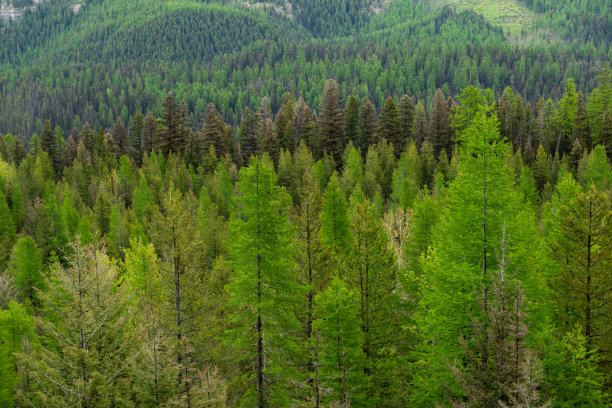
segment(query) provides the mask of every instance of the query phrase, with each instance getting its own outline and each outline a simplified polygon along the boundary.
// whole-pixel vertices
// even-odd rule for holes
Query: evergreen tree
[[[596,144],[598,142],[603,144],[603,138],[601,132],[604,120],[604,112],[608,110],[612,111],[612,78],[609,64],[606,64],[603,68],[601,74],[597,77],[598,83],[597,87],[591,92],[587,106],[587,110],[590,122],[590,126],[592,131],[593,140]]]
[[[295,277],[291,275],[292,268],[291,247],[291,232],[288,220],[287,207],[290,200],[282,188],[276,186],[276,176],[270,164],[255,157],[248,168],[241,169],[237,187],[236,210],[230,219],[230,234],[233,238],[229,251],[235,275],[234,281],[229,285],[230,303],[234,311],[232,317],[235,327],[230,333],[233,344],[243,353],[244,362],[254,369],[241,372],[247,388],[241,398],[241,406],[257,407],[284,406],[289,404],[287,391],[295,377],[294,369],[290,365],[292,354],[296,351],[293,336],[298,325],[294,316],[296,300],[299,290]]]
[[[220,114],[212,103],[209,103],[206,108],[202,123],[202,134],[201,138],[203,151],[208,151],[210,146],[213,145],[218,158],[219,157],[224,156],[228,150],[226,135],[225,125]]]
[[[163,125],[159,131],[159,146],[163,154],[166,156],[170,153],[182,152],[186,141],[187,132],[186,119],[186,106],[177,102],[173,93],[169,92],[163,104],[161,125]],[[148,138],[152,125],[150,119],[145,118],[145,130]]]
[[[113,139],[117,146],[117,158],[121,156],[129,153],[130,149],[130,142],[127,129],[121,117],[118,116],[113,128],[113,134],[112,132]]]
[[[352,142],[354,146],[359,144],[359,107],[357,99],[354,94],[349,96],[346,106],[344,110],[345,132],[347,143]]]
[[[369,146],[375,144],[379,141],[376,127],[377,125],[377,117],[375,107],[367,98],[362,99],[360,114],[360,132],[359,143],[355,146],[360,149],[363,155],[366,153]]]
[[[145,152],[148,156],[152,151],[157,141],[158,128],[158,124],[156,119],[150,111],[145,115],[144,122],[142,133],[141,148],[144,155]]]
[[[446,150],[448,155],[450,153],[451,145],[451,136],[450,121],[448,107],[446,100],[442,92],[439,88],[435,94],[432,103],[432,108],[431,115],[428,126],[428,136],[433,148],[434,157],[438,156],[442,149]]]
[[[612,109],[610,108],[604,111],[601,126],[599,130],[599,136],[601,143],[605,148],[608,159],[612,160]]]
[[[260,136],[259,115],[250,112],[250,110],[246,107],[243,117],[239,132],[241,152],[242,156],[242,165],[247,166],[251,156],[257,155]]]
[[[426,112],[422,101],[418,101],[417,105],[415,107],[415,113],[414,120],[412,126],[412,135],[416,145],[420,150],[422,144],[427,138],[428,125]]]
[[[536,189],[541,196],[544,189],[545,185],[551,181],[550,166],[544,147],[541,145],[537,148],[536,159],[533,165],[533,176],[535,181]]]
[[[143,131],[145,126],[145,118],[143,114],[138,110],[132,117],[129,126],[129,135],[130,155],[139,166],[142,162],[142,157],[144,150],[142,140]]]
[[[47,153],[51,161],[54,170],[56,175],[59,175],[61,170],[61,164],[59,147],[57,143],[57,138],[55,134],[52,129],[51,124],[49,120],[45,120],[42,132],[40,138],[40,145],[41,149]]]
[[[409,95],[404,95],[400,100],[398,106],[398,112],[400,128],[401,138],[402,142],[404,146],[408,146],[410,141],[412,140],[412,128],[414,120],[415,112],[415,107],[413,99]]]
[[[574,80],[570,77],[566,83],[564,93],[560,101],[556,116],[555,118],[559,124],[560,130],[557,140],[556,148],[555,152],[560,154],[569,152],[571,148],[571,143],[575,136],[575,130],[577,114],[578,100]]]
[[[316,371],[315,384],[317,397],[315,406],[319,406],[319,401],[328,406],[364,406],[365,393],[367,386],[367,378],[364,374],[367,364],[363,349],[363,334],[359,326],[358,305],[358,298],[355,292],[349,290],[341,279],[335,277],[325,291],[317,295],[314,326],[315,333],[312,341],[312,346],[316,351]]]
[[[322,151],[331,155],[336,163],[341,163],[341,159],[345,142],[345,125],[340,93],[338,85],[335,80],[329,79],[325,86],[318,119],[318,130]]]
[[[392,98],[388,97],[386,100],[381,112],[379,119],[378,128],[379,137],[383,138],[390,142],[393,146],[395,155],[398,158],[400,154],[404,149],[404,139],[402,138],[401,127],[396,105]]]

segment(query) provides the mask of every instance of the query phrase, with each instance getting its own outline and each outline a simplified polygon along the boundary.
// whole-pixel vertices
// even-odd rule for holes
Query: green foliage
[[[350,234],[346,198],[340,187],[335,173],[329,181],[325,189],[322,214],[321,213],[322,223],[322,228],[321,232],[325,243],[336,246],[340,250],[347,249],[350,242]]]
[[[20,292],[21,297],[33,303],[37,297],[37,290],[42,290],[45,286],[45,279],[42,273],[42,261],[40,253],[35,241],[29,236],[25,236],[18,239],[13,248],[8,268],[13,276],[15,285]]]

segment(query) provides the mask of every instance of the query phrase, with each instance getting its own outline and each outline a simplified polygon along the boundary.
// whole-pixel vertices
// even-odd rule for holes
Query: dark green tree
[[[325,86],[318,119],[318,138],[321,143],[321,150],[330,154],[338,165],[341,161],[345,139],[345,124],[340,93],[338,85],[335,80],[329,79]]]

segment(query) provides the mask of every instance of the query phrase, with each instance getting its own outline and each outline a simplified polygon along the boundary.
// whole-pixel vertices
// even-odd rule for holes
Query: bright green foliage
[[[434,228],[438,221],[441,214],[440,200],[438,196],[432,195],[425,188],[419,192],[414,203],[414,212],[411,219],[410,238],[407,243],[404,255],[406,263],[406,268],[408,272],[418,275],[422,274],[421,257],[427,258],[430,254],[431,250]]]
[[[34,240],[29,236],[19,237],[13,248],[8,268],[13,276],[15,286],[19,290],[22,297],[27,298],[30,302],[34,302],[37,297],[36,291],[44,289],[45,285],[42,273],[42,259],[38,248]]]
[[[420,159],[414,142],[411,142],[408,150],[402,153],[397,168],[394,170],[392,178],[392,200],[404,209],[412,206],[414,200],[418,192],[420,183],[420,174],[421,170]]]
[[[149,218],[154,205],[153,198],[146,179],[142,173],[141,173],[139,182],[138,187],[134,190],[133,195],[132,204],[132,208],[141,222]]]
[[[57,255],[61,260],[63,257],[62,252],[68,240],[66,228],[57,200],[55,186],[50,181],[46,189],[42,208],[39,217],[36,233],[36,242],[41,251],[42,258],[45,263]]]
[[[606,152],[604,147],[598,144],[590,153],[584,171],[579,171],[578,178],[587,189],[593,184],[600,191],[606,191],[612,184],[612,170],[606,156]]]
[[[211,267],[216,259],[220,256],[224,255],[226,251],[225,242],[228,235],[227,223],[225,221],[224,217],[219,214],[217,207],[210,199],[206,188],[202,188],[200,192],[198,211],[198,217],[203,234],[204,244],[206,253],[205,257],[207,266]]]
[[[593,351],[589,352],[586,345],[587,341],[583,335],[577,331],[569,331],[560,338],[556,338],[552,327],[546,326],[537,337],[537,347],[541,355],[542,365],[542,370],[546,377],[546,382],[544,388],[544,396],[552,400],[552,406],[556,408],[585,407],[608,407],[604,394],[601,390],[605,378],[598,370],[598,359]]]
[[[587,105],[587,109],[590,120],[590,125],[592,132],[592,136],[595,141],[600,143],[604,142],[603,137],[605,132],[602,132],[604,124],[604,116],[607,109],[610,113],[612,110],[612,79],[610,71],[610,65],[605,65],[598,79],[598,84],[591,94]]]
[[[129,233],[120,210],[118,206],[114,205],[111,209],[108,236],[111,245],[110,247],[115,257],[121,257],[123,250],[129,243]]]
[[[322,234],[324,242],[330,245],[334,245],[339,249],[346,249],[350,242],[350,233],[347,212],[347,205],[346,198],[341,189],[336,175],[334,174],[329,181],[325,190],[322,214]]]
[[[368,392],[368,398],[372,404],[389,399],[382,396],[388,391],[375,385],[385,382],[391,373],[377,369],[381,362],[385,357],[383,350],[391,345],[391,341],[397,333],[398,325],[394,318],[397,308],[398,299],[395,291],[397,283],[397,277],[394,256],[388,241],[388,236],[384,228],[375,208],[368,199],[362,203],[358,203],[354,211],[351,224],[352,242],[344,260],[344,268],[343,274],[350,287],[356,291],[359,297],[359,314],[363,336],[363,350],[370,368],[368,372],[372,377],[372,387]]]
[[[521,196],[521,200],[523,204],[531,205],[534,209],[539,201],[539,196],[536,189],[534,180],[531,169],[527,166],[523,166],[520,175],[518,183],[518,191]]]
[[[131,351],[132,343],[128,327],[130,316],[129,299],[125,285],[120,285],[116,263],[107,257],[104,251],[91,245],[82,247],[77,239],[72,249],[67,269],[56,263],[52,272],[54,278],[47,281],[48,291],[39,293],[44,313],[71,317],[41,320],[41,332],[47,340],[46,346],[32,353],[24,353],[20,357],[30,370],[31,392],[24,396],[25,403],[50,407],[70,407],[123,405],[129,389],[129,379],[125,370]]]
[[[455,107],[451,114],[451,125],[455,130],[458,137],[461,137],[462,133],[470,126],[476,114],[486,106],[488,106],[494,101],[493,92],[489,89],[480,89],[470,85],[462,90],[458,97],[459,105]]]
[[[537,150],[536,156],[536,160],[533,165],[533,176],[535,183],[536,191],[541,195],[547,183],[551,182],[550,164],[543,146],[541,144]]]
[[[288,220],[287,206],[290,200],[284,189],[276,186],[276,176],[270,163],[254,157],[249,167],[241,169],[237,187],[236,208],[230,220],[230,235],[232,239],[229,249],[231,264],[235,272],[234,281],[228,286],[231,307],[235,310],[232,317],[235,327],[230,337],[234,345],[242,352],[244,363],[252,368],[242,372],[246,385],[240,406],[249,407],[286,406],[289,402],[287,391],[295,375],[290,365],[290,358],[297,349],[291,334],[297,327],[295,316],[296,299],[300,291],[295,278],[291,274],[293,265],[292,254],[292,235]]]
[[[21,369],[21,364],[17,363],[17,354],[23,350],[28,342],[32,342],[35,338],[34,331],[34,319],[28,315],[24,306],[17,302],[11,301],[7,309],[0,311],[0,343],[2,346],[0,349],[0,406],[7,407],[13,406],[15,394],[15,390],[19,383],[19,372],[15,370]]]
[[[361,330],[358,309],[358,295],[353,291],[349,290],[340,278],[335,277],[325,291],[316,296],[315,320],[313,326],[315,332],[312,341],[316,353],[317,375],[317,382],[316,386],[320,391],[320,399],[324,406],[364,406],[365,395],[368,381],[364,371],[367,367],[367,362],[362,348],[363,344],[363,334]]]
[[[427,280],[424,284],[422,306],[418,322],[423,328],[423,337],[426,342],[426,357],[429,367],[424,383],[415,395],[415,403],[423,403],[431,398],[437,399],[441,390],[433,385],[450,381],[445,377],[444,360],[462,357],[463,351],[458,342],[459,336],[467,334],[470,330],[468,322],[480,315],[473,293],[481,292],[480,300],[486,303],[488,285],[491,278],[491,267],[497,264],[498,245],[502,240],[502,230],[506,230],[509,237],[508,255],[517,271],[519,280],[531,277],[534,253],[527,250],[533,245],[535,230],[533,220],[522,209],[519,196],[513,191],[514,182],[512,172],[505,164],[508,150],[507,145],[500,141],[496,118],[480,111],[463,134],[464,145],[461,154],[457,177],[449,186],[446,209],[434,233],[432,242],[435,251],[426,265]]]
[[[73,204],[73,192],[67,184],[64,188],[63,195],[64,195],[62,204],[60,209],[63,222],[66,226],[68,237],[72,240],[77,232],[80,218],[78,211],[75,208]]]

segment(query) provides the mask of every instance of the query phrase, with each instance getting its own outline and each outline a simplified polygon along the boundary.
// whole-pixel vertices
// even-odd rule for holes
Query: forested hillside
[[[498,25],[509,10],[482,1],[476,14],[469,2],[296,0],[285,2],[94,0],[83,3],[50,0],[0,27],[0,407],[393,408],[611,407],[612,401],[612,80],[609,45],[610,0],[574,2],[520,1],[523,19]],[[577,28],[573,34],[562,24],[565,15]]]

